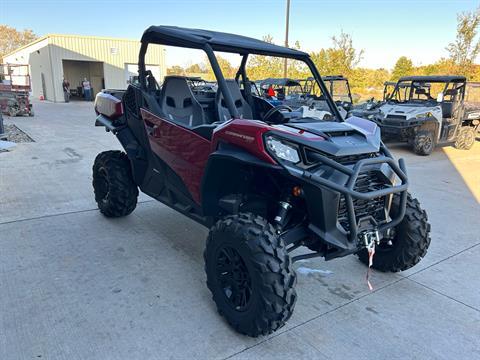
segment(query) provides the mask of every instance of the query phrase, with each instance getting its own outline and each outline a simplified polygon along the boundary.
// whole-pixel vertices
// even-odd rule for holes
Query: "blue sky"
[[[270,33],[278,44],[283,43],[285,27],[285,0],[244,0],[240,1],[218,0],[179,0],[145,1],[120,0],[112,1],[91,0],[75,1],[41,0],[0,0],[0,23],[21,29],[30,28],[39,35],[55,33],[107,36],[139,39],[146,26],[163,24],[202,28],[237,33],[258,38]],[[310,51],[331,46],[331,37],[343,31],[352,35],[355,47],[365,50],[361,66],[391,68],[400,55],[410,56],[416,65],[430,63],[446,55],[445,46],[456,37],[456,13],[473,10],[479,5],[479,1],[465,0],[394,0],[386,1],[372,0],[366,1],[356,0],[291,0],[290,44],[299,39],[303,50]],[[168,63],[182,63],[183,59],[173,53],[169,53]]]

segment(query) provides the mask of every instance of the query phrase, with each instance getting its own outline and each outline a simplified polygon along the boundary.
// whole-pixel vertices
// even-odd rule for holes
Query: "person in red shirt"
[[[271,97],[275,97],[275,92],[272,86],[270,85],[267,91],[267,95]]]

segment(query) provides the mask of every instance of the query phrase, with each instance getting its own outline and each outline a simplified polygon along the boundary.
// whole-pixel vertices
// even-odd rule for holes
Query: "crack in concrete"
[[[66,215],[82,213],[93,211],[97,211],[100,209],[96,208],[92,208],[88,209],[78,210],[66,212],[53,214],[49,214],[36,217],[26,218],[13,220],[2,222],[0,222],[0,226],[19,222],[26,222],[36,220],[61,216]],[[140,201],[136,204],[138,205],[146,203],[154,202],[156,200],[150,200]]]

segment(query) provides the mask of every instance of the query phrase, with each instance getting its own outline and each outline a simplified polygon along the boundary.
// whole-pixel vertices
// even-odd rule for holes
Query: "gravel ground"
[[[15,125],[13,124],[9,124],[11,125],[4,125],[6,137],[5,140],[17,143],[35,142],[34,141],[28,134],[27,134],[20,129]]]

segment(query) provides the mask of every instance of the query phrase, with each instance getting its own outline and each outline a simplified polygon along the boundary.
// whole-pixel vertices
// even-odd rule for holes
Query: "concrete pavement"
[[[91,167],[97,152],[120,147],[114,137],[93,126],[94,116],[92,103],[35,103],[35,118],[4,118],[7,124],[14,123],[36,141],[19,145],[10,153],[0,153],[0,359],[258,359],[349,359],[480,359],[480,245],[478,193],[480,189],[480,142],[469,152],[451,148],[439,149],[429,157],[414,156],[406,147],[393,147],[395,154],[406,158],[413,191],[428,212],[432,226],[432,243],[427,257],[414,268],[399,274],[373,273],[374,292],[369,292],[365,282],[365,268],[354,256],[327,262],[317,259],[295,264],[298,271],[298,300],[294,314],[286,326],[270,336],[253,339],[234,333],[217,313],[205,283],[202,254],[208,230],[144,195],[134,213],[124,219],[107,219],[97,211],[91,188]]]

